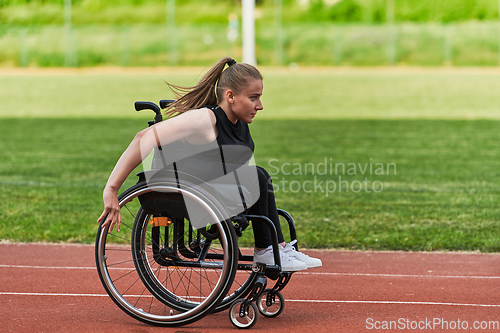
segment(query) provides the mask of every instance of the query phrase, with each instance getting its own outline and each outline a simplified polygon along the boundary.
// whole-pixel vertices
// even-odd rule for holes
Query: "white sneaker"
[[[287,246],[281,251],[285,253],[291,258],[297,260],[306,264],[308,269],[309,268],[318,267],[322,266],[322,261],[319,259],[310,257],[296,250],[294,246],[293,245],[298,241],[294,240],[290,243],[285,245]]]
[[[280,249],[281,268],[283,272],[290,272],[304,270],[308,268],[305,263],[290,257],[282,250]],[[267,248],[264,252],[259,254],[257,251],[254,251],[254,262],[258,262],[263,263],[267,265],[274,265],[274,256],[272,248]]]

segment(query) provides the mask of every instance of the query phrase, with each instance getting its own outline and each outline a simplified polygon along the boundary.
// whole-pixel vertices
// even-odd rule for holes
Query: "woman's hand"
[[[103,212],[97,221],[97,223],[101,223],[102,220],[105,219],[104,223],[102,224],[102,228],[109,226],[108,232],[111,233],[116,223],[118,233],[120,231],[121,217],[119,204],[117,196],[117,191],[115,191],[106,187],[103,192],[104,211]]]

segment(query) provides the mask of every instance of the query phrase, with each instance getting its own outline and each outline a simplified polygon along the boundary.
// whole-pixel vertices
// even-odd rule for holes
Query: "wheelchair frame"
[[[282,272],[276,228],[266,216],[243,214],[230,217],[214,195],[186,180],[167,178],[156,179],[152,182],[146,182],[144,173],[139,173],[139,182],[118,196],[122,215],[122,235],[101,225],[97,233],[95,252],[98,273],[105,290],[119,308],[137,320],[156,326],[182,326],[196,321],[211,313],[229,309],[229,316],[233,325],[239,328],[250,328],[256,323],[259,312],[266,317],[277,317],[284,309],[284,299],[280,292],[290,280],[292,272]],[[270,227],[275,265],[253,263],[253,255],[243,255],[238,245],[238,239],[251,222],[258,220]],[[183,196],[189,197],[206,212],[206,216],[213,220],[209,227],[194,229],[182,213],[170,213],[168,217],[160,212],[151,212],[145,203],[147,197],[159,193],[169,206],[182,205]],[[136,111],[152,110],[156,113],[154,121],[148,121],[149,126],[162,121],[161,110],[156,104],[149,102],[135,102]],[[295,226],[291,215],[279,208],[278,213],[288,224],[291,239],[296,240]],[[161,109],[168,106],[173,100],[160,100]],[[273,287],[266,289],[268,278],[277,281]]]

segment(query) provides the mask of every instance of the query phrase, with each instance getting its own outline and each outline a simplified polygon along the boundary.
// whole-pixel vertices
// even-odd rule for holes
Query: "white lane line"
[[[300,300],[284,299],[288,302],[311,303],[322,303],[367,304],[374,304],[417,305],[429,305],[452,306],[479,307],[500,307],[500,304],[486,304],[464,303],[438,302],[428,302],[406,301],[373,301],[367,300],[363,301],[337,300]],[[0,292],[0,295],[27,296],[55,296],[78,297],[110,297],[106,294],[84,294],[62,293],[31,293],[9,292]],[[151,298],[153,296],[135,295],[127,295],[124,297],[147,297]]]
[[[479,276],[457,275],[423,275],[401,274],[366,273],[357,273],[313,272],[296,272],[297,275],[314,275],[337,276],[383,277],[402,278],[446,278],[469,279],[500,279],[500,276]],[[20,265],[8,265],[0,264],[0,268],[42,269],[53,269],[76,270],[96,270],[96,267],[85,267],[63,266],[42,266]],[[125,271],[136,270],[132,267],[107,267],[111,270],[127,270]]]
[[[108,296],[109,298],[109,295],[105,294],[83,294],[63,293],[32,293],[26,292],[28,293],[14,292],[0,292],[0,295],[4,295],[25,296],[61,296],[82,297],[103,297]]]
[[[0,268],[9,268],[30,269],[52,269],[73,270],[97,270],[97,268],[95,267],[85,267],[63,266],[40,266],[20,265],[0,265]],[[108,270],[118,270],[131,271],[136,269],[133,267],[108,267]]]
[[[479,307],[500,307],[500,305],[496,304],[488,304],[454,303],[430,302],[403,301],[360,301],[338,300],[294,300],[284,299],[288,302],[292,302],[315,303],[350,303],[373,304],[397,304],[420,305],[437,305],[456,306]]]
[[[2,265],[4,264],[0,265],[0,268],[13,268],[40,269],[56,269],[75,270],[96,270],[96,267],[83,267],[63,266],[42,266],[22,265]]]
[[[329,273],[325,273],[317,272],[319,273],[311,272],[297,272],[294,274],[303,275],[315,275],[338,276],[357,276],[380,277],[392,277],[415,278],[454,278],[477,279],[500,279],[500,276],[479,276],[457,275],[422,275],[400,274],[386,274],[376,273],[378,274],[372,273],[335,273],[331,272]]]

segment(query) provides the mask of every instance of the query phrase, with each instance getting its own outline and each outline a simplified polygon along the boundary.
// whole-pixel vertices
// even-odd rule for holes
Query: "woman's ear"
[[[226,90],[225,95],[226,99],[230,104],[234,103],[234,94],[232,90],[231,89],[227,89],[229,90]]]

